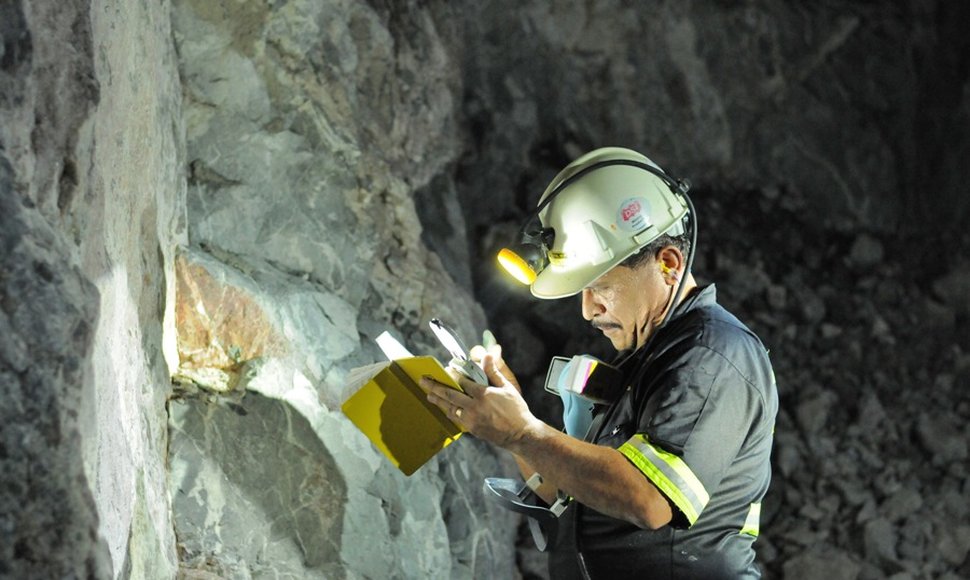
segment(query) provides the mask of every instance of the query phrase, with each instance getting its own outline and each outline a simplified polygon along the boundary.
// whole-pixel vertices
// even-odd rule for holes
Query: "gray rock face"
[[[940,221],[954,225],[965,222],[970,209],[957,184],[966,180],[968,98],[965,58],[969,44],[954,23],[970,16],[965,5],[945,2],[903,3],[892,9],[862,2],[833,3],[814,10],[768,2],[724,3],[685,3],[633,7],[625,2],[516,2],[501,0],[468,5],[462,39],[466,111],[473,129],[459,196],[475,224],[507,218],[512,208],[530,208],[555,172],[580,153],[605,145],[631,146],[644,152],[666,169],[699,185],[755,186],[803,193],[812,201],[806,212],[844,228],[856,224],[891,231],[899,224],[905,230],[922,231],[939,207],[949,208]],[[939,196],[934,204],[922,204],[916,191],[931,183]]]
[[[340,414],[347,370],[382,357],[371,339],[388,328],[416,351],[445,356],[426,328],[430,317],[442,317],[470,341],[486,326],[486,312],[538,415],[557,420],[537,380],[549,355],[592,351],[575,303],[534,303],[496,275],[492,260],[549,179],[572,157],[602,144],[632,146],[696,183],[706,239],[695,269],[721,283],[721,297],[768,339],[784,391],[777,433],[776,482],[767,501],[759,554],[770,573],[792,578],[961,577],[968,574],[967,377],[968,261],[948,255],[965,231],[970,143],[965,2],[831,3],[811,8],[767,2],[671,3],[646,9],[619,2],[365,2],[354,0],[255,2],[77,0],[0,2],[0,577],[182,578],[511,578],[542,574],[543,557],[527,547],[515,555],[517,519],[483,502],[480,479],[511,470],[504,456],[466,436],[405,479]],[[888,233],[927,231],[948,231],[942,258],[912,280],[896,261],[913,257]]]
[[[384,15],[358,2],[291,2],[275,8],[212,8],[208,2],[176,2],[173,15],[187,97],[187,138],[191,171],[189,204],[192,242],[272,261],[284,269],[309,276],[359,306],[376,261],[403,270],[419,251],[419,226],[410,194],[458,157],[455,96],[458,74],[441,44],[433,21],[421,10],[413,16],[403,8]]]
[[[226,577],[259,577],[272,571],[284,578],[364,576],[371,577],[506,577],[514,571],[513,540],[515,517],[485,504],[480,491],[483,476],[508,472],[491,449],[464,438],[407,478],[385,460],[340,412],[346,370],[362,357],[354,307],[310,281],[286,276],[271,266],[224,255],[225,262],[206,253],[187,251],[177,259],[179,345],[182,365],[177,376],[183,383],[170,406],[170,475],[176,531],[180,540],[183,576],[211,573]],[[224,345],[225,351],[194,348],[201,336],[208,346]]]
[[[235,402],[217,406],[201,399],[172,402],[170,412],[173,429],[170,446],[172,479],[174,486],[173,508],[182,520],[180,539],[184,563],[196,569],[207,568],[223,577],[262,576],[272,572],[278,577],[339,577],[343,518],[348,489],[324,443],[317,438],[309,422],[285,403],[252,393]],[[214,546],[219,546],[219,557],[212,558]]]
[[[182,574],[213,572],[234,577],[260,576],[270,567],[282,577],[508,577],[514,573],[515,517],[483,504],[481,478],[509,470],[492,449],[462,439],[408,479],[398,473],[338,411],[347,395],[343,379],[350,368],[381,358],[372,338],[390,327],[416,351],[444,355],[428,332],[427,321],[438,315],[472,338],[485,327],[481,310],[424,243],[413,191],[429,188],[459,155],[456,114],[457,74],[428,12],[394,9],[383,12],[361,3],[291,2],[277,7],[223,6],[187,1],[174,3],[173,19],[186,100],[190,235],[193,247],[179,271],[179,335],[182,375],[189,383],[184,400],[172,404],[172,488],[176,530],[184,551]],[[229,450],[220,442],[235,438],[241,414],[259,426],[257,440],[279,441],[279,453],[227,463],[224,456],[253,451]],[[294,486],[266,499],[266,471]],[[286,461],[289,446],[304,450],[316,463]],[[451,273],[470,279],[467,263],[451,261]],[[459,221],[452,235],[464,239],[464,225]],[[239,412],[215,410],[218,403]],[[218,507],[205,499],[221,497]]]
[[[505,534],[513,527],[512,518],[481,503],[479,473],[500,468],[492,461],[479,465],[464,460],[468,456],[488,456],[457,442],[449,461],[434,460],[407,479],[379,457],[341,415],[317,403],[314,386],[278,362],[268,362],[252,375],[245,392],[231,398],[188,398],[171,403],[172,438],[171,442],[173,503],[183,554],[183,575],[209,572],[231,578],[261,577],[271,573],[283,578],[389,577],[510,577],[515,567],[512,546]],[[451,532],[458,525],[461,535]]]
[[[65,256],[70,252],[65,241],[35,209],[27,206],[16,186],[9,161],[0,154],[0,336],[0,498],[0,578],[53,577],[104,577],[108,562],[103,544],[98,544],[98,517],[80,456],[79,420],[84,374],[97,315],[96,290]]]
[[[95,50],[94,71],[100,83],[99,104],[79,136],[78,159],[89,160],[79,180],[80,195],[62,210],[70,217],[66,225],[75,232],[81,266],[100,292],[100,313],[91,357],[93,394],[84,410],[85,465],[98,506],[101,534],[109,546],[115,577],[169,577],[177,571],[177,558],[166,479],[167,417],[163,406],[171,391],[170,371],[177,362],[174,336],[175,250],[186,243],[184,156],[181,103],[167,2],[143,4],[109,1],[90,5]]]
[[[12,479],[4,494],[3,577],[167,577],[175,574],[176,556],[164,467],[166,424],[163,402],[171,389],[162,328],[174,328],[172,264],[175,245],[184,244],[184,198],[180,98],[166,3],[137,6],[118,2],[12,2],[2,6],[0,69],[0,148],[5,246],[3,253],[4,357],[14,365],[3,373],[14,373],[0,404],[11,420],[4,422],[5,476]]]
[[[415,349],[434,349],[424,324],[437,314],[468,333],[485,326],[481,310],[450,279],[437,256],[425,250],[411,193],[452,164],[458,153],[455,96],[458,79],[428,14],[380,13],[364,5],[292,3],[274,10],[244,6],[226,12],[200,2],[169,5],[66,4],[3,6],[2,101],[3,202],[10,206],[4,283],[5,312],[4,357],[14,373],[68,366],[36,401],[66,409],[47,417],[65,439],[47,439],[49,451],[27,446],[9,458],[14,494],[5,497],[5,571],[17,576],[69,573],[99,577],[170,577],[176,574],[175,530],[184,538],[182,574],[260,574],[248,540],[214,534],[206,522],[266,531],[274,568],[294,574],[394,576],[511,574],[513,519],[482,504],[479,479],[506,469],[489,449],[469,443],[451,449],[461,469],[430,464],[420,476],[403,481],[338,413],[345,371],[379,355],[369,340],[386,327],[396,328]],[[209,417],[206,435],[230,436],[237,426],[215,411],[252,386],[248,402],[265,396],[272,411],[259,422],[268,435],[286,433],[301,420],[307,428],[286,440],[321,454],[309,468],[279,462],[273,471],[228,469],[232,487],[185,473],[220,473],[229,449],[201,436],[191,418]],[[274,499],[251,498],[271,474],[313,490],[322,472],[342,486],[334,499],[309,508],[330,523],[308,522],[295,488]],[[169,521],[166,410],[170,376],[225,379],[217,393],[172,402],[172,465],[173,503],[176,523]],[[176,247],[187,245],[186,233],[209,253],[187,254],[210,278],[178,288],[187,302],[214,308],[191,320],[176,314]],[[53,291],[64,272],[68,313],[31,303],[38,326],[27,329],[27,298],[36,293],[23,276],[33,273]],[[259,297],[246,307],[266,314],[258,328],[273,340],[255,349],[252,320],[232,311],[237,296]],[[53,512],[81,530],[68,543],[43,540]],[[48,455],[55,476],[38,488],[23,470]],[[5,449],[13,449],[28,427],[14,420],[4,427]],[[172,37],[181,53],[187,100],[184,115]],[[207,498],[223,493],[227,503],[183,503],[183,490]],[[4,396],[4,413],[17,415],[23,404]],[[468,279],[467,265],[451,262],[451,271]],[[36,250],[31,237],[40,236],[49,255]],[[402,76],[388,84],[391,60]],[[260,518],[241,517],[258,503]],[[204,342],[212,335],[227,339],[224,345]],[[34,331],[52,344],[39,349]],[[25,503],[23,493],[47,503]],[[186,204],[185,175],[193,192]],[[371,545],[385,547],[378,559]],[[465,236],[460,222],[452,235]]]

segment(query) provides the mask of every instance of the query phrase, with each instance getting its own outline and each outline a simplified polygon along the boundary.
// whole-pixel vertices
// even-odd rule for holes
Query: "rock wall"
[[[417,350],[434,351],[426,321],[437,314],[469,333],[485,326],[480,308],[448,278],[438,258],[423,247],[411,192],[450,166],[456,156],[454,73],[426,14],[375,11],[364,4],[290,4],[284,9],[213,13],[209,4],[117,3],[14,4],[2,6],[2,88],[3,314],[3,577],[163,578],[217,572],[247,577],[266,569],[295,576],[508,576],[514,568],[512,519],[482,504],[480,478],[506,470],[493,453],[468,439],[449,449],[453,463],[435,461],[409,481],[394,471],[338,413],[346,370],[380,356],[371,339],[388,327]],[[303,57],[316,49],[316,70],[306,71]],[[209,307],[202,315],[187,318],[185,305]]]
[[[86,193],[75,205],[75,228],[90,239],[81,245],[81,268],[100,290],[100,311],[92,357],[94,397],[84,412],[85,463],[98,506],[101,534],[109,545],[115,577],[170,577],[178,567],[166,479],[167,417],[164,404],[171,390],[170,372],[177,362],[174,337],[174,252],[186,243],[184,148],[181,97],[167,3],[94,3],[90,8],[95,59],[95,75],[101,85],[100,102],[78,154],[91,165],[80,185]]]
[[[967,158],[968,43],[956,24],[968,17],[966,5],[949,2],[825,2],[807,6],[769,2],[650,2],[633,7],[624,1],[515,2],[492,0],[467,6],[464,36],[465,111],[468,116],[469,153],[463,162],[462,201],[483,223],[528,206],[560,167],[578,154],[606,143],[643,149],[668,170],[691,178],[694,183],[737,187],[766,186],[805,193],[813,200],[807,210],[829,224],[889,231],[924,232],[967,221],[969,207],[961,192],[968,176],[961,160]],[[939,206],[948,208],[940,225],[928,226]],[[934,191],[935,206],[929,208],[920,192]]]
[[[172,326],[172,255],[185,236],[180,94],[166,3],[76,2],[9,2],[3,4],[0,90],[0,147],[4,230],[3,269],[4,339],[3,450],[3,532],[0,575],[4,577],[166,577],[175,574],[176,556],[165,481],[166,418],[163,404],[171,384],[163,346],[163,325]]]
[[[428,320],[441,316],[472,338],[486,326],[482,310],[421,239],[422,228],[413,197],[441,176],[447,182],[461,149],[458,113],[460,77],[431,10],[412,5],[374,7],[362,2],[223,3],[179,0],[173,5],[173,24],[185,97],[190,247],[179,261],[179,388],[170,406],[172,436],[169,452],[176,533],[180,543],[183,574],[246,577],[272,573],[293,578],[377,577],[513,577],[515,518],[483,502],[481,478],[509,470],[493,451],[466,436],[408,479],[392,467],[339,412],[347,370],[383,358],[372,339],[389,328],[417,352],[445,355],[429,333]],[[456,276],[471,279],[467,263],[459,263]],[[465,239],[464,225],[459,219],[452,235]]]
[[[771,343],[783,394],[774,485],[766,505],[760,555],[768,576],[800,578],[823,568],[831,578],[956,577],[968,574],[966,383],[968,377],[966,232],[970,94],[964,5],[946,2],[824,3],[807,7],[766,2],[724,3],[516,2],[368,2],[352,0],[253,2],[75,0],[31,2],[0,3],[0,577],[124,578],[545,577],[542,558],[527,543],[515,552],[518,520],[483,503],[480,478],[509,471],[507,459],[467,436],[408,479],[391,467],[339,413],[347,370],[381,358],[372,338],[389,328],[416,351],[444,355],[427,330],[427,319],[439,315],[470,339],[490,324],[504,345],[539,414],[555,422],[558,411],[536,388],[548,355],[602,350],[578,324],[575,303],[535,303],[495,274],[491,255],[510,238],[548,179],[572,157],[601,144],[631,145],[695,182],[704,231],[696,270]],[[941,248],[944,256],[926,261],[926,248]]]
[[[909,269],[919,250],[890,236],[835,231],[812,221],[806,212],[809,198],[767,191],[700,191],[695,197],[711,233],[698,258],[697,269],[704,279],[717,281],[720,299],[754,327],[770,348],[778,380],[782,410],[776,426],[773,481],[764,505],[758,556],[770,577],[860,579],[899,577],[963,578],[970,572],[970,544],[968,468],[970,345],[962,329],[967,319],[966,293],[960,296],[942,290],[970,284],[970,272],[964,264],[968,246],[954,246],[938,274],[926,274]],[[732,228],[740,203],[749,208],[745,229]]]

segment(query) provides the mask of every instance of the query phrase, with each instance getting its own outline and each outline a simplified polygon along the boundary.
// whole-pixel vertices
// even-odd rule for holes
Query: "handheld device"
[[[599,404],[612,402],[623,388],[622,374],[617,368],[590,355],[583,354],[574,356],[570,359],[558,356],[552,358],[546,378],[544,390],[556,394],[560,394],[564,391],[574,394]]]
[[[452,357],[447,365],[478,384],[488,384],[488,380],[483,370],[475,362],[470,359],[466,348],[455,332],[449,328],[437,318],[433,318],[429,323],[434,334]]]

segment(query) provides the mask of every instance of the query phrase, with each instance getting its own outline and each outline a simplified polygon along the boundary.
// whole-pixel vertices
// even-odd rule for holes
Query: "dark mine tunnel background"
[[[899,572],[970,574],[966,556],[969,488],[967,455],[970,372],[968,217],[968,41],[957,22],[970,21],[968,4],[856,3],[805,6],[777,3],[772,25],[751,19],[743,6],[701,3],[668,9],[660,21],[644,10],[635,24],[594,40],[512,26],[494,11],[478,20],[464,66],[468,151],[456,170],[457,197],[469,237],[464,248],[443,214],[433,186],[417,196],[428,246],[438,249],[455,279],[468,281],[538,415],[560,425],[558,401],[541,390],[549,357],[584,352],[610,357],[609,344],[582,321],[578,298],[540,302],[497,270],[494,255],[509,242],[551,178],[575,156],[599,146],[616,145],[639,149],[675,176],[691,179],[701,227],[694,272],[701,282],[716,282],[720,301],[747,322],[770,347],[782,401],[773,456],[775,478],[765,505],[759,556],[770,574],[796,578],[802,570],[836,570],[834,577],[884,577]],[[677,28],[678,18],[689,19],[706,47],[705,77],[677,77]],[[862,566],[812,546],[827,544],[867,556]],[[615,63],[616,54],[628,55],[637,68],[626,71]],[[522,18],[509,4],[509,20]],[[735,43],[739,30],[748,40]]]

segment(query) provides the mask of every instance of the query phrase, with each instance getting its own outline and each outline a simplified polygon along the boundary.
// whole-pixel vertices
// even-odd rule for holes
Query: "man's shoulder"
[[[685,353],[688,357],[696,359],[702,358],[708,361],[719,361],[725,366],[734,368],[750,383],[762,383],[772,376],[767,349],[761,340],[752,330],[733,314],[721,305],[714,303],[694,308],[687,314],[683,330],[686,335]]]
[[[683,329],[689,333],[694,334],[703,341],[753,341],[760,345],[762,341],[752,330],[735,315],[717,301],[717,294],[715,285],[712,284],[697,288],[696,294],[689,299],[690,303],[686,305],[686,311],[681,315]]]
[[[753,341],[760,344],[762,340],[746,324],[720,304],[715,303],[694,310],[690,313],[697,317],[695,323],[700,330],[702,337],[711,340],[738,341]]]

